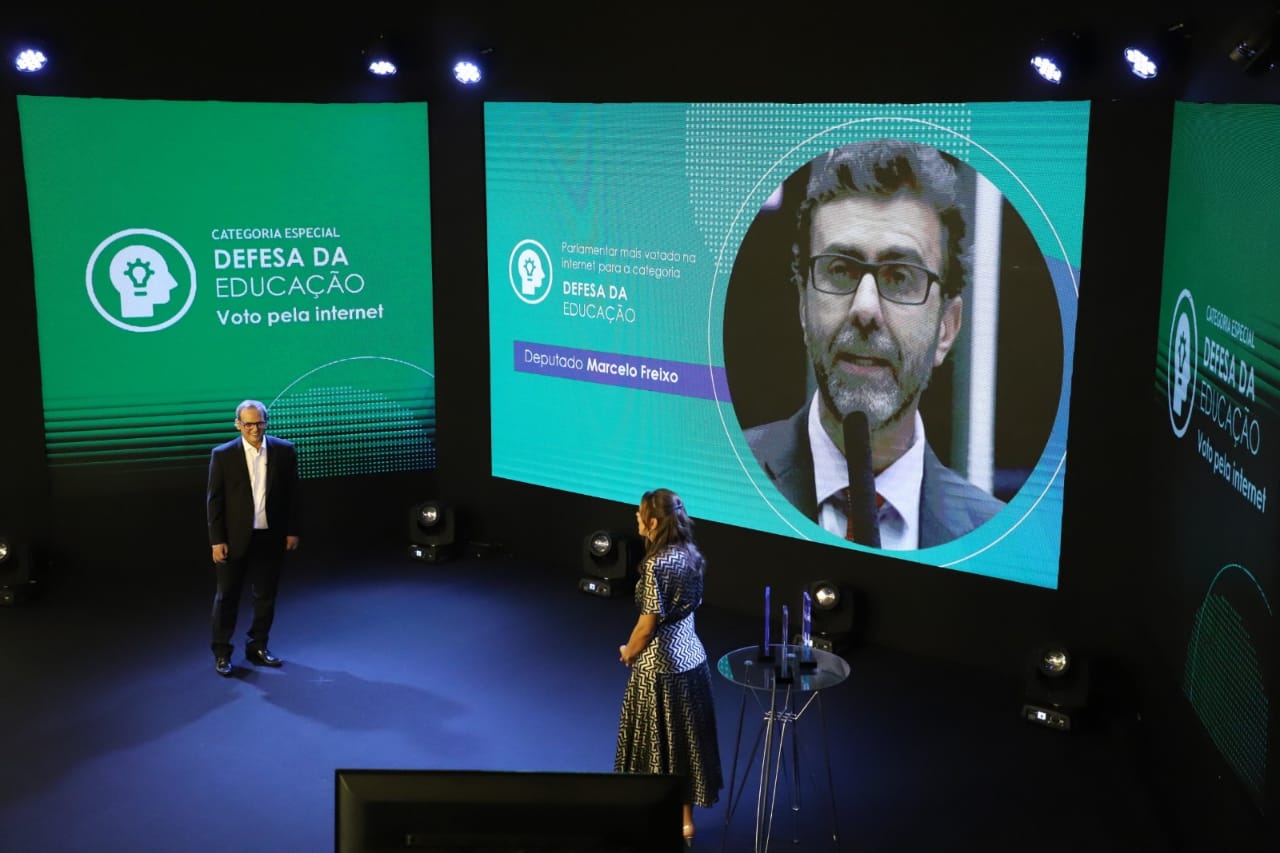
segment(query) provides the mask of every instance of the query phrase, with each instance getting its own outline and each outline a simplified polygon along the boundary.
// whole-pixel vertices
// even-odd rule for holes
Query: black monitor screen
[[[679,776],[609,773],[340,769],[335,771],[335,853],[371,853],[394,850],[429,851],[433,853],[516,853],[520,851],[555,851],[559,853],[658,853],[682,849],[682,784]]]

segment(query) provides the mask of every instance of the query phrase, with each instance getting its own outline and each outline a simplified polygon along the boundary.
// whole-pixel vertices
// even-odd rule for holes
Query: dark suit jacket
[[[923,475],[919,513],[920,527],[920,548],[929,547],[946,543],[975,529],[996,514],[1004,504],[944,465],[926,443],[924,450]],[[790,503],[817,523],[819,509],[814,482],[814,464],[808,438],[808,403],[790,418],[749,428],[743,432],[750,447],[769,479]]]
[[[228,559],[238,559],[246,553],[253,531],[254,511],[252,488],[241,436],[213,448],[210,458],[207,493],[207,517],[210,546],[224,542],[228,544]],[[296,450],[290,441],[266,434],[267,462],[266,508],[268,524],[273,538],[278,536],[282,544],[287,535],[297,535],[298,505],[297,495],[298,473]]]

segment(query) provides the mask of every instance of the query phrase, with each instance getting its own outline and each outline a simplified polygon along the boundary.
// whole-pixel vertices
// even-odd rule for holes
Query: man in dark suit
[[[279,667],[281,662],[268,648],[281,569],[286,552],[298,549],[298,467],[295,446],[289,441],[266,434],[267,412],[264,403],[246,399],[236,408],[235,427],[241,436],[212,449],[209,467],[207,493],[207,523],[217,584],[212,613],[212,649],[218,675],[231,676],[232,641],[244,582],[249,581],[253,603],[253,620],[247,636],[246,657],[253,665]]]
[[[917,547],[924,548],[946,543],[975,529],[994,515],[1004,504],[944,465],[926,443],[922,448],[922,476],[920,482]],[[819,517],[819,504],[816,494],[814,464],[807,433],[808,406],[789,418],[749,429],[747,435],[751,449],[774,484],[789,502],[816,522]],[[877,517],[885,516],[890,512],[883,507],[878,508]],[[881,547],[892,548],[894,544],[881,541]]]
[[[772,483],[798,509],[830,531],[856,540],[849,519],[863,517],[849,499],[850,469],[869,462],[876,489],[865,499],[879,532],[879,548],[906,550],[942,544],[974,530],[1005,505],[943,464],[927,442],[917,407],[935,368],[941,365],[959,335],[963,312],[962,291],[968,278],[967,217],[959,176],[960,162],[934,148],[900,140],[874,140],[833,149],[812,162],[805,199],[799,209],[792,267],[802,329],[817,388],[809,402],[791,417],[744,430],[749,446]],[[845,448],[845,420],[852,412],[865,415],[868,448]],[[857,461],[851,467],[845,457],[851,451]]]

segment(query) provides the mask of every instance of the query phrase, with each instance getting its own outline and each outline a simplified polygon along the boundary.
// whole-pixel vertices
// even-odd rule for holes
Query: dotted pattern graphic
[[[1206,596],[1196,614],[1185,665],[1183,690],[1218,750],[1247,788],[1257,807],[1263,807],[1268,745],[1269,703],[1264,675],[1265,669],[1258,657],[1258,646],[1242,611],[1255,611],[1259,600],[1265,605],[1265,599],[1249,595],[1234,604],[1224,593],[1214,591]],[[1243,585],[1234,583],[1223,586],[1230,591]],[[1268,606],[1260,616],[1270,621]]]
[[[436,465],[435,425],[436,411],[433,397],[391,399],[377,392],[350,386],[319,386],[293,393],[269,404],[271,431],[296,442],[299,453],[299,474],[303,479],[435,469]]]
[[[785,178],[819,154],[844,144],[876,138],[905,138],[938,148],[969,162],[972,112],[965,104],[866,104],[794,105],[774,104],[690,104],[686,120],[686,167],[695,222],[715,262],[717,275],[729,273],[724,264],[733,257],[757,212]]]

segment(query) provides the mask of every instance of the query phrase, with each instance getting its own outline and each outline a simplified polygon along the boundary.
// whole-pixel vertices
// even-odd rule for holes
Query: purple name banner
[[[691,363],[578,349],[519,341],[514,341],[514,366],[516,371],[698,398],[730,401],[724,368]]]

